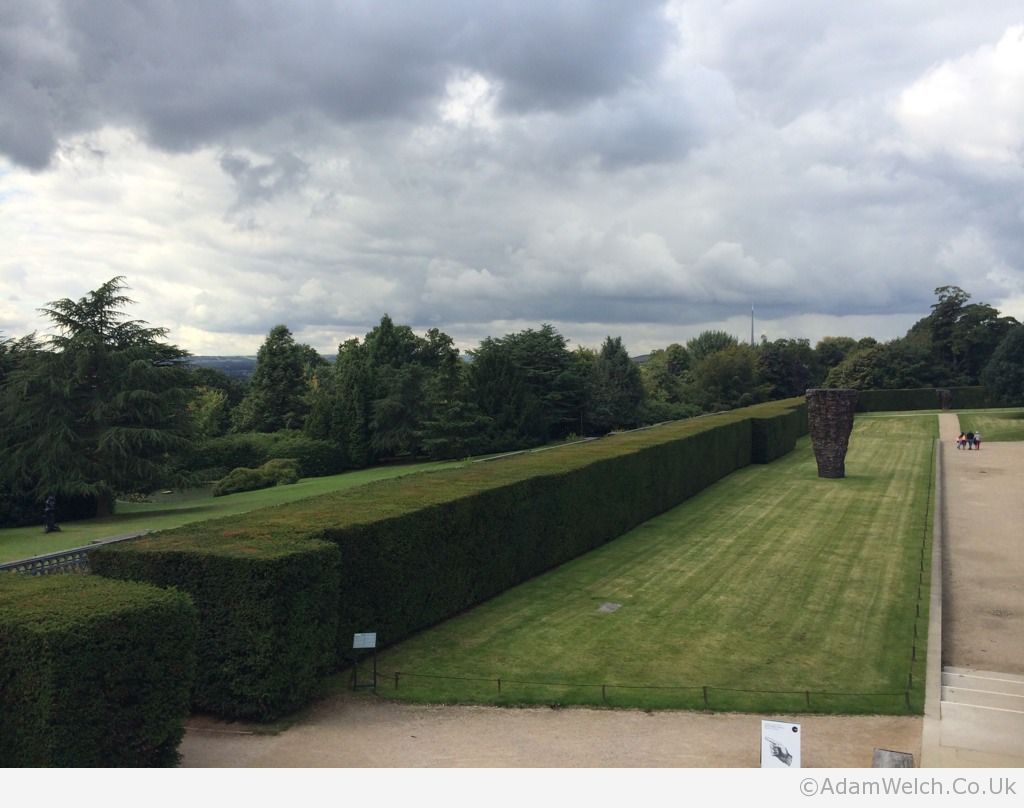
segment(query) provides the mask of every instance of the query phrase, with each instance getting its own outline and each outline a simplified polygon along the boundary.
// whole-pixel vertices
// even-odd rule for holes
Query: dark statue
[[[56,498],[52,493],[45,499],[44,516],[44,533],[60,532],[60,528],[56,523]]]
[[[841,478],[845,476],[845,458],[852,429],[858,391],[850,389],[811,389],[806,391],[809,427],[814,452],[818,468],[818,476],[825,478]]]

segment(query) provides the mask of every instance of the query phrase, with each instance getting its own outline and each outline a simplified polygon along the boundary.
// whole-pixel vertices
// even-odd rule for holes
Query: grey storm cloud
[[[635,334],[643,351],[729,321],[745,330],[751,304],[785,336],[837,334],[896,336],[929,309],[935,286],[954,284],[1018,317],[1024,314],[1024,16],[1012,0],[873,0],[867,3],[754,0],[417,0],[259,0],[0,0],[0,331],[31,331],[36,304],[85,291],[119,273],[154,307],[140,316],[181,331],[181,340],[219,353],[227,343],[251,352],[269,327],[283,321],[327,351],[342,338],[366,332],[384,312],[415,326],[460,327],[466,340],[550,320],[599,340],[607,333]]]
[[[309,176],[309,165],[296,155],[289,153],[280,153],[268,162],[256,163],[242,155],[228,153],[221,156],[219,163],[223,171],[234,179],[238,193],[238,206],[242,206],[263,200],[267,200],[300,187]]]
[[[504,2],[245,2],[217,3],[176,0],[89,3],[35,0],[0,9],[0,149],[18,164],[37,169],[47,166],[60,138],[107,123],[141,127],[155,144],[168,150],[186,150],[292,115],[301,128],[303,116],[323,116],[338,123],[417,118],[444,93],[446,81],[458,69],[475,70],[501,85],[500,107],[518,112],[572,108],[646,78],[657,68],[672,37],[661,15],[662,3],[633,0],[595,4],[553,0],[508,0]]]

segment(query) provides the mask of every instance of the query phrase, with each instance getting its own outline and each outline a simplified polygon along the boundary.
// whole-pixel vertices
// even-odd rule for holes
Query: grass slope
[[[1020,409],[1009,410],[964,412],[959,414],[960,427],[962,431],[981,432],[983,442],[996,441],[1024,441],[1024,410]]]
[[[94,540],[147,530],[164,530],[215,518],[234,516],[266,507],[287,503],[323,494],[347,490],[375,481],[464,465],[461,461],[375,467],[331,476],[305,479],[293,484],[214,498],[208,488],[166,496],[155,493],[152,502],[136,503],[118,503],[116,514],[107,518],[61,523],[61,533],[43,534],[41,526],[0,529],[0,563],[86,545]]]
[[[922,568],[930,556],[930,502],[935,418],[859,418],[847,460],[846,480],[819,480],[807,438],[790,455],[770,465],[745,468],[677,508],[646,523],[613,542],[382,653],[382,694],[401,699],[436,702],[607,704],[619,706],[839,712],[903,712],[915,626],[923,638],[927,625],[927,574],[919,595]],[[912,708],[921,710],[925,642],[920,642],[915,667]],[[603,604],[620,604],[614,612],[601,611]]]

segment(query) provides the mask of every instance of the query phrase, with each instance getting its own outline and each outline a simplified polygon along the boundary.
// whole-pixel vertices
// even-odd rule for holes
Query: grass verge
[[[818,479],[808,439],[801,440],[794,452],[770,465],[744,468],[679,507],[645,523],[606,546],[528,582],[380,654],[381,694],[409,701],[508,704],[570,704],[772,712],[901,713],[922,711],[926,643],[935,419],[872,417],[857,420],[843,481]]]
[[[0,563],[87,545],[92,541],[147,530],[156,531],[221,517],[233,516],[326,493],[341,491],[385,479],[461,466],[463,461],[449,461],[376,467],[324,477],[306,478],[294,484],[214,498],[209,488],[174,493],[170,495],[154,494],[150,502],[118,502],[116,514],[110,517],[62,523],[60,533],[44,534],[41,526],[33,526],[0,530]]]
[[[960,426],[962,431],[981,432],[983,442],[998,441],[1024,441],[1024,409],[1014,409],[1009,410],[964,412],[959,414]]]

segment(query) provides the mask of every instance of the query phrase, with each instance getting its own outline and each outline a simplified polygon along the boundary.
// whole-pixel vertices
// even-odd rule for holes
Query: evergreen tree
[[[322,363],[321,359],[311,347],[296,343],[290,330],[283,324],[272,328],[258,352],[256,366],[245,396],[235,411],[235,431],[275,432],[284,429],[300,429],[309,410],[307,398],[312,370],[310,366]]]
[[[18,493],[40,502],[48,495],[93,498],[101,515],[111,510],[115,495],[147,494],[157,488],[186,482],[174,458],[190,444],[190,423],[186,408],[190,393],[185,351],[162,341],[167,329],[150,327],[144,321],[125,319],[124,307],[133,302],[123,294],[124,279],[117,276],[79,300],[61,299],[40,310],[53,322],[56,332],[41,350],[7,376],[0,387],[0,409],[3,413],[0,438],[8,478]]]
[[[473,397],[482,412],[494,421],[497,439],[507,446],[542,444],[553,438],[560,438],[578,429],[580,414],[583,408],[586,380],[567,348],[565,340],[551,324],[544,324],[539,330],[529,329],[500,338],[486,338],[472,354],[473,361],[470,367],[470,385]]]
[[[318,371],[314,378],[311,410],[306,426],[307,433],[314,437],[332,441],[337,444],[346,464],[354,468],[363,468],[372,461],[369,411],[372,394],[367,349],[358,339],[351,339],[339,345],[337,358],[333,366]]]
[[[638,425],[640,408],[644,397],[644,391],[639,369],[629,356],[620,337],[607,336],[592,366],[592,371],[588,381],[589,403],[587,420],[596,431],[603,434],[614,428],[630,428]]]

